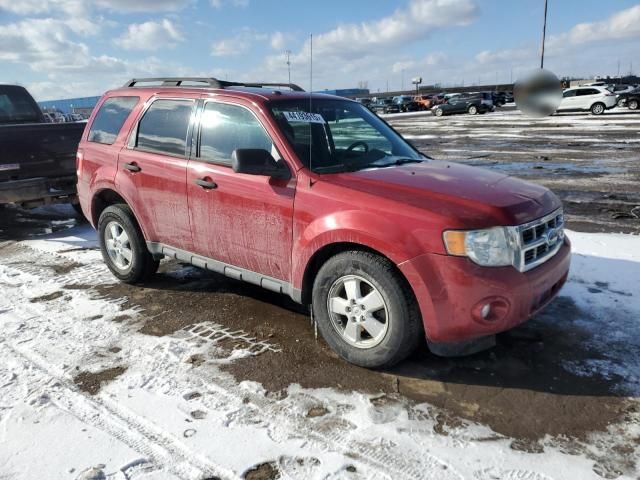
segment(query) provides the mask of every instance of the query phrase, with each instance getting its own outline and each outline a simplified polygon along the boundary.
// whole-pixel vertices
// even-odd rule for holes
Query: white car
[[[587,87],[575,87],[564,90],[562,99],[557,111],[589,111],[595,115],[601,115],[608,109],[614,108],[617,103],[617,96],[605,87],[597,86],[591,86]]]

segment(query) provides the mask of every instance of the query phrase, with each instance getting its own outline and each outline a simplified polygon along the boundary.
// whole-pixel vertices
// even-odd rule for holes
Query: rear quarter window
[[[110,145],[114,143],[124,123],[133,109],[139,101],[139,97],[135,96],[127,96],[125,97],[111,97],[104,101],[95,117],[89,132],[88,141]]]

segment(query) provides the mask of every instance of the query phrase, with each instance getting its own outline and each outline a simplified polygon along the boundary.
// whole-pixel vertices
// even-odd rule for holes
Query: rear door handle
[[[126,163],[124,164],[124,168],[132,172],[139,172],[141,171],[141,167],[140,167],[134,162],[130,163]]]
[[[204,189],[216,189],[218,185],[214,182],[205,178],[206,179],[197,179],[196,178],[195,183]]]

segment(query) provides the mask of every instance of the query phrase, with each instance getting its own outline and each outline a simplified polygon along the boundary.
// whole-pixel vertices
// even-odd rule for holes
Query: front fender
[[[295,288],[301,288],[305,271],[312,256],[318,251],[327,245],[339,243],[351,243],[364,246],[378,252],[397,264],[423,253],[421,245],[410,231],[400,228],[398,224],[382,216],[359,210],[350,210],[331,214],[318,218],[309,224],[297,235],[293,245],[292,258],[292,282]]]

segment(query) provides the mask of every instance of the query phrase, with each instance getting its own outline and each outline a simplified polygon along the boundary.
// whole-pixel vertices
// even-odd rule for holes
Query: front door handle
[[[202,178],[204,179],[197,179],[196,178],[195,183],[204,189],[215,189],[217,188],[217,184],[207,178]]]
[[[130,163],[126,163],[124,164],[124,168],[132,172],[139,172],[141,171],[141,167],[140,167],[134,162]]]

